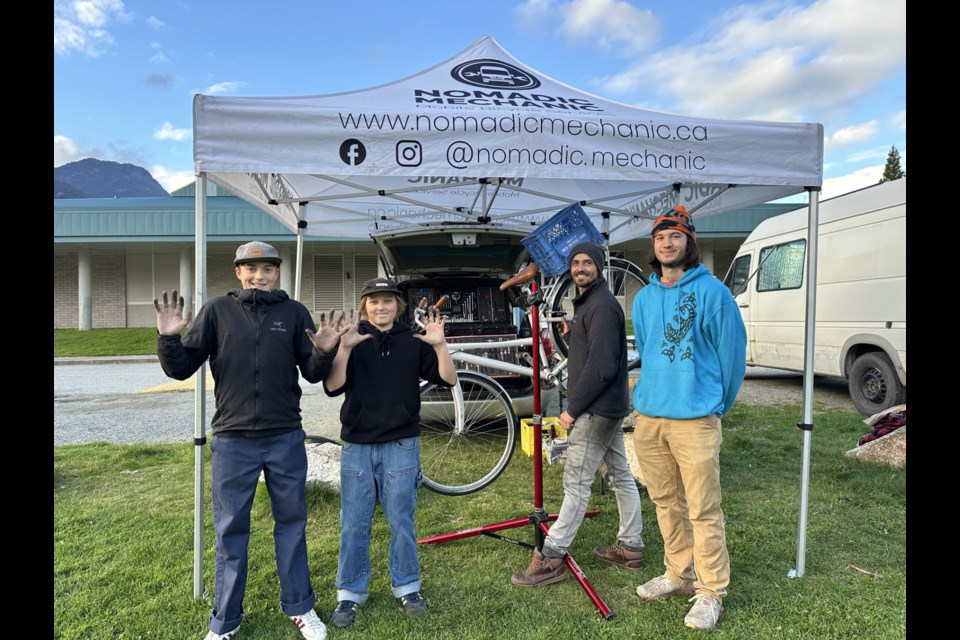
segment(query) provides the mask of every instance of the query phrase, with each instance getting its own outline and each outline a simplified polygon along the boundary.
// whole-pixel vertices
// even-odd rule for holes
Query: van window
[[[745,289],[745,285],[749,277],[750,272],[752,255],[748,254],[737,257],[724,279],[724,283],[735,297]]]
[[[761,266],[758,274],[757,287],[758,292],[771,291],[800,288],[803,283],[803,272],[806,244],[806,240],[802,239],[787,243],[768,247],[761,249],[759,261]]]

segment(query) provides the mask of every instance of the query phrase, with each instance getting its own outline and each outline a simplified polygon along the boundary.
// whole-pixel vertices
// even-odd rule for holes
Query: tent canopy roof
[[[767,202],[820,187],[822,180],[823,128],[819,124],[718,120],[644,110],[583,92],[524,65],[485,35],[455,56],[420,73],[395,82],[353,92],[299,97],[225,97],[198,95],[194,99],[194,170],[257,206],[294,231],[301,227],[307,235],[358,237],[386,227],[441,221],[500,222],[530,229],[573,202],[579,202],[613,244],[648,234],[653,217],[675,204],[684,204],[697,218]]]

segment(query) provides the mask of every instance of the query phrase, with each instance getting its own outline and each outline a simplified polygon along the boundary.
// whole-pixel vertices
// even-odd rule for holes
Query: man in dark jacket
[[[307,557],[305,529],[307,514],[305,487],[307,464],[300,410],[300,373],[308,382],[317,383],[329,374],[340,334],[322,319],[320,333],[314,333],[314,324],[307,308],[274,286],[279,278],[281,259],[274,246],[254,241],[237,248],[234,268],[242,287],[216,297],[203,306],[184,337],[179,336],[190,322],[190,314],[183,315],[184,300],[174,290],[172,302],[162,293],[162,304],[155,299],[158,332],[157,353],[164,372],[173,379],[186,380],[208,359],[215,384],[216,411],[212,419],[211,462],[212,503],[216,541],[214,602],[204,640],[225,640],[232,638],[243,619],[243,600],[246,583],[251,508],[262,471],[275,520],[274,539],[280,590],[280,608],[307,639],[322,640],[326,635],[325,626],[314,611],[316,596],[311,584]]]
[[[564,558],[583,520],[591,493],[591,485],[598,470],[606,477],[616,497],[620,520],[617,537],[611,546],[594,548],[593,552],[601,558],[629,569],[640,569],[643,565],[642,519],[639,492],[626,457],[622,429],[623,418],[630,413],[625,318],[623,310],[600,273],[605,261],[604,247],[593,243],[582,243],[573,248],[568,257],[570,273],[578,292],[573,301],[574,315],[569,331],[568,406],[559,417],[561,425],[568,430],[568,453],[563,480],[564,496],[558,518],[550,528],[541,549],[536,549],[527,570],[512,575],[513,584],[528,587],[550,584],[564,579],[568,573]]]

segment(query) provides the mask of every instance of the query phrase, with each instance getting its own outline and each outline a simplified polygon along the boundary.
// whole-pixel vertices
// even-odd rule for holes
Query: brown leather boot
[[[593,548],[593,553],[599,557],[610,562],[617,564],[629,569],[641,569],[643,566],[643,551],[636,551],[628,550],[619,545],[619,541],[615,541],[610,547],[597,547]]]
[[[511,582],[515,585],[526,587],[542,586],[560,581],[567,577],[568,571],[563,558],[545,558],[539,550],[535,550],[532,560],[525,571],[514,573],[511,578]]]

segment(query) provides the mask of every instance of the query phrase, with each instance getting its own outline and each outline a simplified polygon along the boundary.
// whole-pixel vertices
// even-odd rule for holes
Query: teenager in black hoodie
[[[406,612],[422,616],[427,608],[421,592],[420,570],[415,533],[416,492],[420,482],[420,380],[452,386],[457,382],[455,366],[446,347],[444,320],[437,311],[432,311],[423,335],[414,334],[410,326],[398,320],[406,307],[396,283],[383,277],[367,281],[361,293],[359,325],[349,327],[343,335],[331,371],[323,385],[328,396],[346,394],[341,409],[341,535],[336,583],[338,604],[332,616],[332,625],[342,628],[353,623],[357,609],[367,601],[370,572],[370,537],[375,506],[379,501],[390,526],[389,562],[392,593]]]

